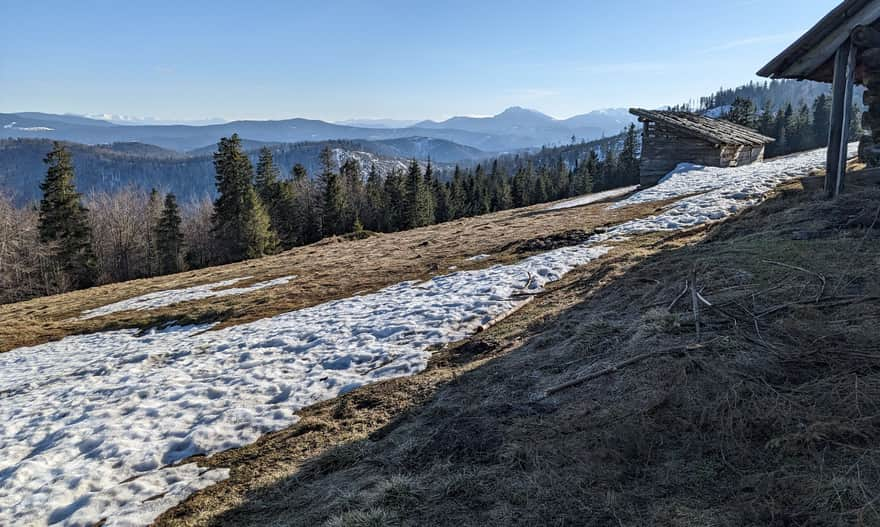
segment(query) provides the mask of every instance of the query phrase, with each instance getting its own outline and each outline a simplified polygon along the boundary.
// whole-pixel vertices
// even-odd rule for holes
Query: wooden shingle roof
[[[854,29],[861,25],[869,26],[875,25],[880,17],[880,0],[845,0],[825,16],[812,28],[759,71],[757,75],[778,79],[806,79],[824,82],[831,82],[833,77],[832,65],[836,51],[846,40]],[[861,82],[862,71],[856,70],[856,82]]]
[[[760,145],[772,143],[775,139],[763,135],[749,128],[726,121],[686,112],[656,111],[635,108],[630,109],[630,113],[638,117],[641,122],[654,122],[663,124],[679,131],[684,134],[700,138],[716,144],[737,145]]]

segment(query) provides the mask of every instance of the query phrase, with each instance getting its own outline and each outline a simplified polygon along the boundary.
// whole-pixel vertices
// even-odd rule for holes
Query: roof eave
[[[849,0],[842,3],[824,17],[814,26],[780,54],[757,72],[759,76],[777,79],[808,79],[826,81],[826,75],[814,76],[815,72],[832,60],[835,52],[846,40],[856,26],[874,24],[880,17],[880,0]]]

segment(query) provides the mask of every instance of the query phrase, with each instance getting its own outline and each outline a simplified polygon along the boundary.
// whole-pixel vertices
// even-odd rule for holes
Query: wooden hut
[[[759,71],[758,75],[778,79],[805,79],[832,83],[832,106],[827,164],[826,190],[830,198],[838,195],[844,188],[847,147],[854,84],[859,83],[867,87],[863,100],[869,109],[863,116],[863,125],[872,132],[861,141],[860,152],[870,167],[880,166],[880,30],[880,0],[846,0],[830,12],[805,34]]]
[[[763,161],[766,144],[775,140],[746,127],[726,121],[686,112],[654,111],[632,108],[629,112],[638,117],[644,125],[640,169],[642,186],[654,185],[680,163],[687,162],[708,166],[723,167],[735,167]]]

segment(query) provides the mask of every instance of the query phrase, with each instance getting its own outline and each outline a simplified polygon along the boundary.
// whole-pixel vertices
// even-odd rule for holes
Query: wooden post
[[[837,51],[835,55],[830,130],[827,154],[827,171],[825,188],[828,198],[836,197],[843,190],[848,148],[848,139],[851,116],[853,87],[854,81],[856,47],[853,44],[851,39],[847,39]]]

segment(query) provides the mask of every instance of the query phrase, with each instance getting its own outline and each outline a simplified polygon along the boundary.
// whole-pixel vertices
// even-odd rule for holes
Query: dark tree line
[[[602,152],[591,150],[572,163],[561,158],[536,165],[529,156],[517,157],[513,164],[495,159],[471,168],[455,167],[447,177],[441,177],[429,160],[425,165],[413,159],[405,170],[395,170],[385,177],[371,166],[365,179],[357,159],[347,159],[339,167],[330,148],[322,150],[320,175],[311,179],[302,165],[296,164],[288,177],[283,179],[269,148],[262,148],[255,173],[236,136],[221,140],[215,160],[219,198],[214,203],[213,227],[217,241],[215,261],[221,263],[255,257],[314,242],[324,237],[369,231],[392,232],[427,226],[452,220],[581,195],[597,190],[637,183],[639,175],[639,141],[637,129],[632,124],[617,144],[612,143]]]
[[[753,100],[742,97],[736,98],[730,106],[730,110],[722,117],[733,122],[752,128],[767,136],[777,140],[767,146],[766,155],[771,157],[828,146],[831,106],[831,98],[823,93],[817,96],[811,105],[801,101],[797,106],[787,103],[774,111],[772,102],[766,100],[760,110]],[[854,105],[850,131],[850,140],[857,140],[862,133],[859,107]]]

